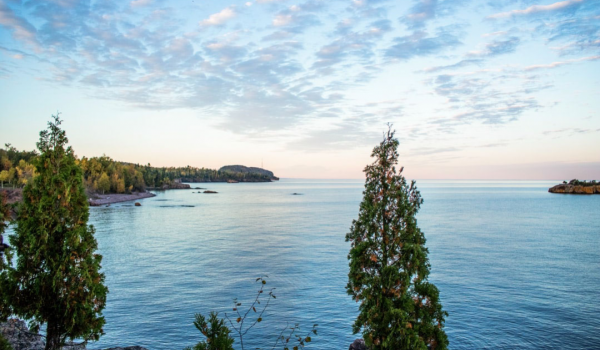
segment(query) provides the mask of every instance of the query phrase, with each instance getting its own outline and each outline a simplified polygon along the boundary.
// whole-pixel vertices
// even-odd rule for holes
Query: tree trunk
[[[58,325],[53,320],[49,320],[47,325],[46,340],[45,350],[61,350],[61,335],[58,329]]]

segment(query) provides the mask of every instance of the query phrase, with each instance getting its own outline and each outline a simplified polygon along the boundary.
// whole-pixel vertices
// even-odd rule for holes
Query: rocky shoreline
[[[10,344],[13,350],[44,350],[45,347],[44,336],[30,332],[26,324],[23,320],[15,319],[10,319],[6,322],[0,323],[0,333]],[[71,343],[61,348],[64,350],[86,350],[86,343]],[[148,349],[138,346],[132,346],[130,347],[117,347],[104,350],[146,350]]]
[[[548,192],[552,193],[571,194],[600,194],[600,184],[592,185],[594,184],[585,185],[561,184],[549,188]]]

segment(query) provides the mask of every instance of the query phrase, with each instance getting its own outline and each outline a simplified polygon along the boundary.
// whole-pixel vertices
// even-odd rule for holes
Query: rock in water
[[[209,194],[213,193],[217,193],[219,192],[209,190],[205,190],[207,191],[204,191],[204,193],[208,193]]]
[[[135,206],[141,206],[141,203],[137,202],[135,202]]]
[[[138,346],[132,346],[130,347],[126,347],[124,348],[120,347],[105,349],[108,350],[146,350],[148,349]]]
[[[367,350],[365,343],[363,339],[357,339],[350,345],[349,350]]]

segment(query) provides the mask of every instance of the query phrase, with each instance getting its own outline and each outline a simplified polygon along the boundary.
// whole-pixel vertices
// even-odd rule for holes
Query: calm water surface
[[[250,331],[246,337],[247,349],[271,344],[285,323],[299,323],[305,331],[317,322],[319,333],[307,349],[346,349],[357,336],[352,334],[351,325],[356,316],[357,306],[346,294],[348,244],[343,239],[357,213],[363,190],[363,181],[283,180],[279,182],[250,184],[191,184],[217,190],[219,194],[197,194],[195,189],[158,192],[156,197],[143,200],[140,208],[127,203],[91,209],[91,223],[95,225],[107,284],[110,290],[104,314],[106,318],[105,336],[89,348],[138,345],[154,350],[182,349],[202,339],[193,325],[194,313],[230,312],[232,299],[237,298],[246,305],[259,287],[253,280],[258,276],[269,275],[267,286],[275,287],[277,298],[269,307],[260,326]],[[556,182],[430,181],[418,181],[425,202],[417,219],[428,240],[432,270],[430,280],[439,287],[444,308],[449,312],[446,327],[451,349],[600,349],[600,196],[584,196],[549,194],[546,189]]]

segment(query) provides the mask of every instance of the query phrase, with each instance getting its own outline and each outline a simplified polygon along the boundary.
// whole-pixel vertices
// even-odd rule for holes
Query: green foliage
[[[250,173],[234,172],[227,170],[219,171],[211,169],[190,167],[168,167],[158,168],[147,165],[141,165],[115,161],[104,155],[100,157],[88,158],[84,157],[76,162],[82,168],[84,177],[84,184],[89,192],[112,193],[122,193],[135,191],[142,192],[148,187],[153,188],[160,188],[168,186],[176,181],[187,182],[224,182],[231,180],[242,182],[249,182],[270,181],[270,172],[261,173]],[[39,156],[36,151],[19,151],[9,144],[6,144],[6,149],[0,149],[0,188],[7,184],[13,187],[23,187],[37,175],[33,163]]]
[[[102,174],[98,180],[97,179],[96,186],[97,190],[102,192],[104,195],[104,193],[109,191],[111,187],[110,179],[106,173],[102,173]]]
[[[29,183],[35,175],[34,168],[31,163],[38,155],[36,151],[19,151],[14,147],[9,144],[5,144],[6,149],[0,149],[0,187],[4,187],[4,183],[8,183],[11,187],[22,187]]]
[[[104,307],[108,290],[103,284],[104,276],[100,271],[102,257],[96,253],[97,243],[94,237],[94,228],[88,225],[88,204],[83,185],[82,169],[76,164],[74,152],[67,144],[66,134],[60,127],[61,121],[58,116],[53,116],[54,121],[49,123],[49,129],[41,132],[38,147],[41,153],[33,162],[39,175],[23,189],[23,202],[18,213],[14,235],[10,237],[11,245],[17,256],[16,267],[9,270],[8,292],[15,314],[31,321],[31,327],[36,332],[41,324],[46,324],[46,350],[59,349],[66,339],[83,338],[87,340],[97,340],[103,332],[104,318],[100,315]]]
[[[414,181],[409,186],[401,171],[396,172],[398,143],[390,127],[381,144],[373,149],[372,155],[375,159],[374,163],[365,168],[366,177],[364,197],[361,203],[358,219],[353,221],[350,232],[346,236],[346,241],[351,241],[351,248],[348,256],[350,268],[347,292],[359,304],[359,314],[353,326],[354,333],[358,333],[362,328],[366,346],[373,350],[384,349],[396,350],[409,349],[447,349],[448,342],[443,326],[447,313],[442,310],[438,289],[428,281],[430,267],[425,237],[417,225],[416,215],[423,201]]]
[[[263,321],[263,315],[272,300],[276,299],[274,292],[275,288],[270,289],[266,294],[265,287],[267,283],[265,277],[258,277],[255,281],[261,285],[254,300],[244,312],[239,309],[243,304],[236,299],[233,300],[233,306],[232,311],[236,313],[231,317],[226,313],[224,319],[218,319],[218,314],[211,311],[208,324],[204,316],[196,313],[195,327],[208,339],[199,343],[194,348],[186,348],[186,350],[226,350],[233,349],[233,339],[229,334],[236,333],[240,343],[240,348],[244,350],[244,337],[254,326]],[[312,341],[311,334],[317,335],[317,324],[314,324],[311,330],[304,336],[299,336],[300,328],[297,323],[291,328],[288,323],[281,331],[272,346],[264,348],[273,350],[281,346],[285,350],[295,350],[304,349],[307,343]],[[225,318],[231,327],[232,331],[225,325]],[[267,301],[263,300],[266,295]],[[259,350],[263,348],[256,348]]]
[[[598,182],[595,180],[589,181],[583,180],[583,181],[576,179],[571,179],[568,184],[570,185],[581,186],[593,186],[597,184]],[[563,181],[563,184],[566,184],[566,181]]]
[[[4,234],[7,224],[10,220],[10,211],[6,201],[6,196],[4,192],[0,192],[0,321],[5,321],[7,317],[12,314],[12,309],[9,301],[7,292],[8,290],[8,272],[7,267],[11,267],[12,255],[11,250],[5,245]],[[0,345],[0,350],[3,348]]]
[[[234,339],[230,337],[230,331],[226,325],[225,327],[225,319],[218,319],[218,313],[211,311],[208,322],[204,316],[196,313],[194,325],[206,338],[206,340],[200,342],[192,348],[186,348],[186,350],[233,350]]]
[[[13,350],[13,349],[9,342],[0,334],[0,350]]]

